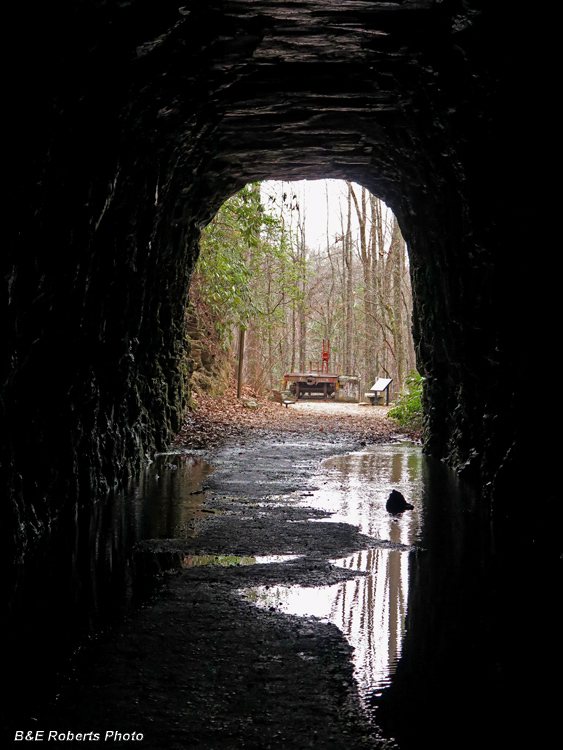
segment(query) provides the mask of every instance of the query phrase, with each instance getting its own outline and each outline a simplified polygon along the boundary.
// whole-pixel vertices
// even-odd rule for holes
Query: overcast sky
[[[313,249],[326,247],[327,223],[327,189],[329,201],[329,234],[330,244],[334,243],[335,236],[341,234],[340,205],[345,213],[346,183],[341,180],[304,180],[295,182],[284,182],[270,181],[264,184],[265,190],[274,192],[278,197],[287,192],[288,200],[295,194],[299,205],[301,215],[305,214],[306,228],[306,240],[307,246]]]
[[[281,205],[281,196],[286,193],[289,201],[295,193],[299,204],[301,215],[305,214],[306,228],[306,244],[311,250],[327,248],[327,190],[328,192],[329,220],[328,226],[329,241],[332,246],[336,237],[341,235],[341,212],[346,223],[346,200],[347,190],[346,183],[342,180],[303,180],[294,182],[288,182],[270,181],[263,183],[263,190],[278,196],[277,204]],[[358,226],[354,208],[352,208],[352,233],[357,240]],[[357,185],[356,194],[359,200],[361,189]],[[294,226],[298,223],[296,218]]]

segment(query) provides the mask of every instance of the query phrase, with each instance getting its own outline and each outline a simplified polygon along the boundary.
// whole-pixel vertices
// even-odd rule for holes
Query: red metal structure
[[[309,370],[305,372],[298,372],[288,373],[284,375],[283,389],[288,390],[298,399],[305,395],[312,395],[321,394],[326,398],[333,397],[338,387],[338,383],[339,373],[335,372],[331,373],[329,369],[330,345],[330,340],[323,340],[323,348],[321,361],[314,368],[312,362],[309,363]]]
[[[326,372],[329,373],[329,364],[330,340],[326,341],[326,350],[325,347],[325,340],[323,340],[323,349],[321,367],[321,372],[325,372],[325,364],[326,366]]]

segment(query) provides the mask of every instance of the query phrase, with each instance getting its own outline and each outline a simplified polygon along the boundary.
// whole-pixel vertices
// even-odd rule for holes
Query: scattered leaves
[[[388,418],[389,407],[359,406],[355,404],[338,404],[331,401],[301,401],[294,405],[286,407],[254,392],[250,387],[244,386],[240,399],[236,399],[236,383],[232,383],[223,396],[213,397],[203,393],[193,394],[194,410],[187,412],[181,431],[176,439],[176,446],[194,449],[209,449],[219,446],[229,439],[246,436],[252,429],[254,435],[262,433],[272,436],[272,432],[286,435],[295,434],[325,435],[335,440],[352,438],[363,444],[388,442],[400,434],[405,436],[405,432],[392,420]],[[406,436],[416,440],[420,438],[420,432],[409,432]],[[257,408],[248,408],[244,403],[248,400],[256,402]]]

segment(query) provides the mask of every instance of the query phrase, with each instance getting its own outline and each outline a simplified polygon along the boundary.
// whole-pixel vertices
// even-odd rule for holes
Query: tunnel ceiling
[[[187,214],[193,219],[195,202],[203,203],[202,221],[235,189],[254,179],[351,178],[364,184],[394,207],[406,230],[405,218],[429,191],[463,192],[487,207],[491,181],[483,178],[483,170],[491,171],[498,82],[498,31],[502,19],[483,2],[399,0],[395,2],[296,0],[241,0],[154,4],[131,0],[124,2],[69,2],[48,11],[39,5],[33,17],[23,13],[14,64],[28,70],[15,94],[15,120],[18,136],[27,133],[35,168],[48,152],[51,159],[65,159],[73,147],[86,169],[93,167],[106,187],[88,205],[98,211],[115,198],[116,177],[152,169],[167,170],[166,183],[173,191],[165,200],[188,205]],[[115,186],[108,197],[107,184]]]
[[[197,4],[180,8],[168,28],[136,45],[134,67],[139,75],[138,121],[145,135],[149,126],[156,140],[168,134],[198,160],[191,166],[214,195],[223,182],[235,181],[238,188],[247,181],[264,178],[297,179],[330,176],[356,179],[400,209],[401,198],[414,190],[428,191],[431,182],[459,184],[467,178],[472,164],[467,152],[488,154],[496,83],[494,64],[494,26],[476,3],[409,2],[383,3],[349,0],[342,2],[232,2]]]
[[[180,425],[189,375],[185,368],[184,314],[190,275],[196,260],[199,231],[226,198],[249,181],[261,179],[346,178],[362,183],[394,208],[409,246],[415,303],[414,329],[419,365],[427,378],[426,448],[468,472],[494,473],[514,444],[510,412],[512,395],[499,387],[514,354],[512,334],[498,292],[503,251],[496,236],[497,150],[503,146],[497,130],[499,75],[497,47],[501,15],[489,3],[465,0],[376,2],[357,0],[225,0],[221,2],[71,2],[51,6],[33,2],[15,10],[10,43],[12,55],[11,140],[18,150],[18,164],[10,176],[14,243],[3,258],[4,311],[8,325],[3,372],[3,468],[9,493],[9,535],[21,549],[71,497],[86,499],[117,484],[157,448],[164,448]],[[39,464],[30,467],[24,457],[39,446]],[[33,399],[39,372],[46,399]]]

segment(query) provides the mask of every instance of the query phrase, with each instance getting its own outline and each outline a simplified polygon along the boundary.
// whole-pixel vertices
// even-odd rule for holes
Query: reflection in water
[[[201,555],[189,554],[184,556],[182,563],[182,567],[187,568],[212,566],[225,567],[255,565],[256,561],[254,557],[247,556],[223,555]]]
[[[386,734],[395,737],[403,750],[420,747],[421,738],[431,738],[431,746],[437,750],[509,747],[521,747],[505,741],[510,725],[506,719],[514,709],[502,720],[507,685],[498,680],[501,674],[495,648],[495,610],[499,611],[498,591],[491,560],[490,516],[487,505],[470,486],[462,483],[456,475],[439,461],[428,458],[423,463],[424,494],[424,524],[417,547],[409,553],[409,577],[408,630],[403,643],[401,659],[390,686],[379,699],[376,707],[376,721]],[[503,640],[513,627],[512,622],[502,635]]]
[[[149,538],[184,538],[194,535],[195,520],[204,515],[203,505],[204,495],[201,490],[201,483],[212,472],[212,467],[198,458],[182,453],[157,455],[153,464],[142,475],[132,494],[123,494],[123,501],[134,526],[137,540]]]
[[[215,555],[207,555],[189,554],[184,556],[182,566],[186,568],[204,566],[217,566],[221,567],[242,566],[258,564],[281,563],[296,559],[300,555],[277,555],[255,556]]]
[[[362,573],[355,578],[331,586],[317,587],[285,586],[252,588],[243,593],[261,607],[274,607],[291,614],[316,617],[331,622],[340,628],[354,648],[355,672],[365,707],[375,708],[382,691],[389,683],[401,654],[407,610],[408,576],[408,547],[402,548],[374,548],[360,551],[349,557],[332,561],[335,565]],[[364,451],[327,460],[313,481],[322,487],[306,497],[304,505],[333,513],[328,522],[344,522],[356,525],[362,533],[380,540],[411,546],[418,538],[422,506],[422,470],[423,458],[419,447],[408,444],[370,447]],[[391,489],[398,489],[413,506],[413,510],[394,517],[386,511],[385,505]]]
[[[422,486],[422,455],[420,447],[405,443],[399,445],[373,446],[360,453],[354,453],[329,459],[323,463],[323,471],[312,480],[321,487],[306,502],[307,506],[332,512],[331,521],[348,523],[358,526],[362,533],[378,539],[411,545],[416,541],[420,525]],[[392,489],[397,489],[404,495],[407,501],[414,505],[414,510],[393,517],[385,510],[386,501]]]
[[[339,600],[338,617],[331,617],[331,621],[341,628],[353,647],[357,678],[361,695],[365,697],[377,698],[388,684],[401,654],[402,641],[405,633],[405,622],[407,610],[408,561],[405,551],[374,549],[358,553],[339,562],[349,569],[367,571],[369,575],[346,583]]]
[[[146,591],[135,584],[131,559],[134,544],[144,539],[187,536],[193,533],[194,520],[204,513],[200,482],[212,471],[212,467],[196,458],[179,453],[157,456],[133,487],[111,495],[98,502],[60,516],[25,564],[6,571],[14,577],[11,588],[17,592],[14,609],[19,615],[10,625],[12,648],[20,657],[11,663],[6,678],[11,687],[14,705],[28,706],[41,694],[50,675],[55,675],[63,659],[87,636],[101,630],[127,612],[145,596]],[[45,558],[50,560],[49,567],[44,564]]]

